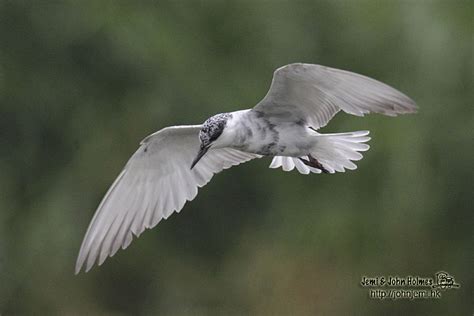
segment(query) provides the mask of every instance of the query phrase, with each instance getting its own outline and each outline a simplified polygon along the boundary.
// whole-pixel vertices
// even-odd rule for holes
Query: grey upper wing
[[[175,211],[179,212],[187,201],[192,201],[197,194],[198,188],[208,183],[214,174],[233,166],[261,156],[228,148],[218,149],[210,149],[194,168],[190,170],[191,163],[198,151],[200,144],[198,136],[201,125],[179,126],[165,128],[149,136],[143,140],[139,148],[130,159],[101,202],[89,226],[80,249],[76,265],[77,274],[85,263],[87,272],[98,260],[99,266],[109,256],[113,256],[121,246],[124,250],[133,239],[133,235],[138,236],[147,228],[153,228],[161,219],[165,219]]]
[[[253,109],[263,113],[267,116],[270,116],[277,120],[303,120],[316,129],[323,127],[340,110],[350,114],[360,116],[372,112],[392,116],[399,114],[414,113],[417,109],[415,102],[399,91],[383,83],[365,76],[347,71],[311,64],[296,63],[283,66],[275,71],[270,89],[265,97]]]

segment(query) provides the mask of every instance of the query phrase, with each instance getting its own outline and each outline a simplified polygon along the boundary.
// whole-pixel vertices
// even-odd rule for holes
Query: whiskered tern
[[[353,162],[362,159],[361,152],[369,149],[369,131],[362,131],[327,134],[321,134],[316,131],[326,125],[340,110],[352,115],[363,116],[368,113],[378,113],[390,116],[416,112],[417,106],[409,97],[385,84],[362,75],[319,65],[297,63],[284,66],[276,70],[268,93],[256,106],[251,109],[213,115],[201,125],[174,126],[161,129],[145,138],[103,198],[90,224],[82,243],[76,265],[76,274],[84,267],[88,272],[95,263],[102,264],[106,258],[115,254],[119,248],[129,247],[134,235],[138,236],[147,228],[152,228],[163,219],[167,219],[174,211],[179,212],[186,202],[195,199],[199,188],[207,184],[215,174],[223,170],[256,158],[267,156],[273,157],[270,168],[282,167],[286,172],[295,169],[302,174],[343,172],[347,169],[352,170],[357,168]]]

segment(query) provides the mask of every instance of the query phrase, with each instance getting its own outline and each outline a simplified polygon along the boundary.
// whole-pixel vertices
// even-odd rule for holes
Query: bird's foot
[[[329,172],[317,159],[310,155],[308,155],[309,160],[303,159],[304,158],[299,158],[304,164],[311,167],[316,168],[320,170],[324,173],[329,173]]]

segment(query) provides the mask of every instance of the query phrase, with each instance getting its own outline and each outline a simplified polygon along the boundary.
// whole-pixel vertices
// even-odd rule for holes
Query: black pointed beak
[[[193,161],[190,169],[192,170],[194,167],[206,153],[208,151],[209,147],[210,146],[201,146],[199,151],[196,157]]]

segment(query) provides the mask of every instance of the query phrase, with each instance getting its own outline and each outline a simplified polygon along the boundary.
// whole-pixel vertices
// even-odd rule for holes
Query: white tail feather
[[[371,147],[364,143],[371,139],[368,137],[369,131],[356,131],[356,132],[325,134],[319,134],[315,135],[316,139],[315,145],[313,149],[310,153],[312,157],[316,158],[329,173],[343,172],[347,169],[354,170],[358,167],[351,161],[357,161],[363,158],[361,151],[366,151]],[[301,157],[297,157],[275,156],[272,161],[270,168],[277,168],[281,167],[285,171],[290,171],[296,168],[301,174],[317,173],[321,173],[320,169],[315,168],[305,165],[300,159],[310,160],[307,156]]]

